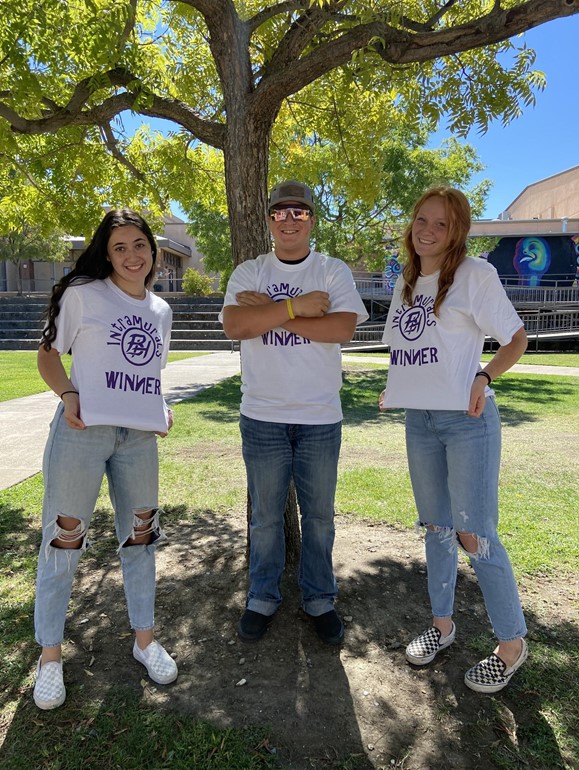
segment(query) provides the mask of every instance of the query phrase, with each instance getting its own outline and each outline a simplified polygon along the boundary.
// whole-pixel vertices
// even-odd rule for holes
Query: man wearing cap
[[[357,325],[368,317],[346,263],[310,249],[310,236],[316,220],[312,189],[294,180],[274,186],[269,197],[268,222],[275,250],[239,264],[230,278],[221,315],[226,336],[241,341],[242,381],[240,428],[252,510],[250,526],[250,584],[244,612],[237,627],[243,641],[256,641],[262,637],[282,601],[280,585],[285,563],[284,514],[290,480],[294,479],[301,516],[302,543],[299,576],[304,611],[311,617],[318,636],[328,644],[340,644],[344,635],[344,626],[334,607],[337,589],[332,562],[334,535],[334,502],[341,437],[342,414],[339,393],[342,381],[340,344],[350,341]]]

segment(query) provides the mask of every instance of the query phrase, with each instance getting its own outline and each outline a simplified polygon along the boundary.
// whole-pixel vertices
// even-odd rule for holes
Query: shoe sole
[[[42,701],[38,700],[34,696],[34,702],[37,707],[42,710],[51,710],[60,707],[65,702],[66,698],[66,691],[60,700],[54,701]]]
[[[417,666],[421,666],[426,665],[433,661],[438,654],[439,653],[453,644],[456,638],[452,638],[452,639],[440,645],[435,652],[428,656],[418,657],[414,656],[406,651],[405,654],[406,660],[410,663]]]
[[[519,658],[514,665],[512,670],[505,682],[498,685],[483,685],[472,681],[468,679],[467,674],[465,674],[464,681],[465,685],[470,689],[477,692],[485,694],[493,694],[502,690],[508,685],[512,677],[528,658],[528,647],[525,642],[523,649]]]
[[[174,682],[178,677],[179,672],[178,671],[173,675],[169,678],[154,678],[151,674],[147,666],[133,651],[133,658],[146,669],[147,673],[150,679],[157,684],[165,685]]]

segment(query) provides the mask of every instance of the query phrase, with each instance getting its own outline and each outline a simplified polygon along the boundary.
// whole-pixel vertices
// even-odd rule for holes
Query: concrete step
[[[221,330],[206,330],[202,329],[192,330],[174,330],[173,328],[171,335],[171,340],[196,339],[226,339],[224,332]]]
[[[225,339],[219,340],[202,340],[197,339],[193,340],[171,340],[171,351],[182,350],[193,351],[214,350],[231,350],[233,343],[229,340]],[[235,349],[238,350],[238,343],[235,343]]]
[[[0,326],[0,340],[19,339],[34,339],[38,341],[41,336],[41,332],[39,328],[21,329],[5,329]]]
[[[28,350],[38,350],[39,344],[39,338],[35,340],[31,339],[12,339],[0,340],[0,351],[15,350],[21,351]]]

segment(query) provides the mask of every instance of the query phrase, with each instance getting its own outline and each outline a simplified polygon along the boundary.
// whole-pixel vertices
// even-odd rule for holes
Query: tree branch
[[[104,145],[113,157],[123,166],[148,189],[152,191],[156,198],[162,209],[168,209],[168,202],[164,200],[154,185],[151,184],[144,173],[133,164],[131,160],[124,155],[119,148],[117,139],[115,138],[114,133],[109,124],[103,124],[99,126]]]
[[[100,125],[107,123],[118,114],[126,110],[153,117],[171,120],[179,124],[201,141],[217,148],[223,147],[226,128],[222,123],[201,119],[190,106],[179,100],[151,94],[149,105],[136,107],[139,92],[126,90],[105,99],[99,104],[85,109],[87,103],[94,95],[89,86],[92,78],[85,78],[77,84],[69,101],[63,108],[45,98],[44,103],[53,107],[43,112],[43,117],[35,119],[23,118],[4,102],[0,101],[0,116],[9,122],[14,132],[24,134],[40,134],[56,131],[67,126],[80,125]],[[123,68],[116,68],[104,74],[112,87],[126,87],[131,84],[140,82],[133,74]],[[5,98],[7,94],[1,93],[0,98]]]
[[[253,96],[255,110],[262,100],[266,102],[282,100],[295,93],[335,68],[348,63],[355,51],[366,49],[371,44],[377,55],[390,64],[419,63],[503,41],[550,20],[573,15],[579,12],[579,0],[528,0],[521,5],[505,10],[497,2],[489,13],[464,24],[442,29],[412,33],[407,30],[397,29],[381,20],[377,20],[350,28],[339,36],[320,44],[310,53],[291,62],[291,69],[287,67],[281,71],[271,71],[262,78]]]

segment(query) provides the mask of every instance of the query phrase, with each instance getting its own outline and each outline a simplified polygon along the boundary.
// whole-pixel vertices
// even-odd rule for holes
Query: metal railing
[[[541,309],[534,311],[519,312],[519,315],[524,324],[531,346],[534,340],[536,346],[539,340],[579,336],[579,308],[572,310],[557,310]],[[351,342],[342,347],[372,347],[381,346],[384,327],[384,322],[365,324],[358,327]]]
[[[564,304],[579,304],[579,285],[575,284],[570,286],[568,280],[565,286],[563,281],[553,281],[554,285],[533,287],[516,285],[513,279],[508,278],[500,278],[509,298],[514,304],[545,305],[553,306]],[[371,300],[388,298],[392,296],[392,290],[384,277],[374,274],[354,273],[355,284],[359,293],[363,299]]]

